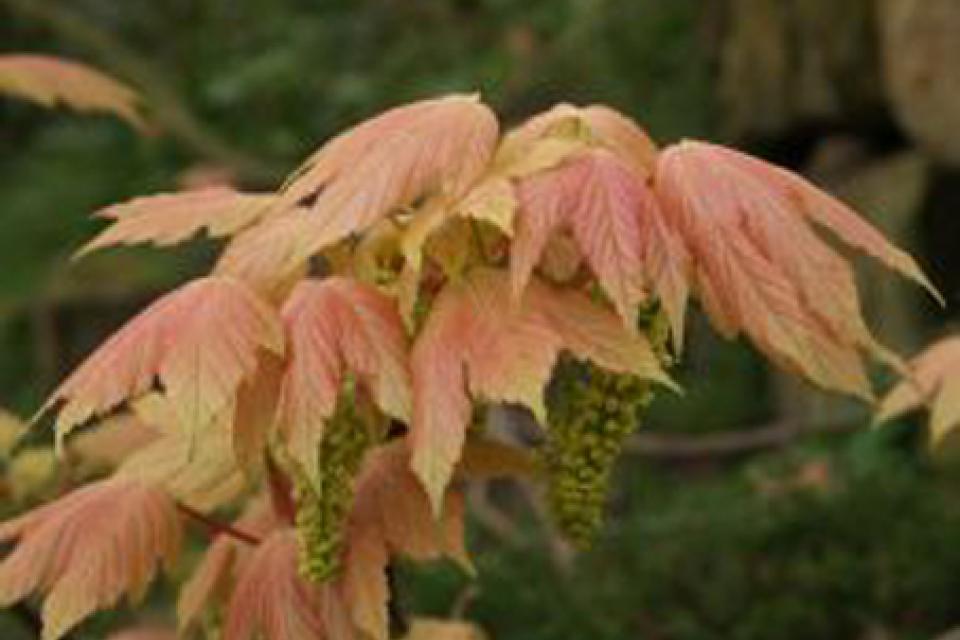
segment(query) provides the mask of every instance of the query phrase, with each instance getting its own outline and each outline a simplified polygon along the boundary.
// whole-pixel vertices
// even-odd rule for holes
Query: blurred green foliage
[[[568,576],[556,571],[539,528],[527,522],[528,542],[508,546],[474,526],[480,593],[469,611],[499,640],[608,639],[680,640],[865,639],[868,629],[883,628],[898,640],[923,639],[960,621],[960,480],[916,450],[912,429],[892,429],[849,437],[807,440],[788,450],[724,464],[658,466],[639,458],[622,467],[611,526],[594,550],[578,558]],[[558,101],[608,103],[641,120],[659,140],[713,135],[718,129],[713,70],[702,15],[706,4],[695,0],[385,0],[70,0],[33,0],[35,6],[63,6],[125,47],[112,56],[0,0],[0,39],[4,50],[63,54],[123,75],[131,59],[142,59],[165,86],[156,109],[168,109],[171,95],[237,158],[236,177],[243,187],[270,188],[328,136],[391,105],[450,91],[480,91],[509,125]],[[58,377],[151,296],[210,263],[209,245],[168,253],[120,249],[71,265],[68,256],[100,227],[87,214],[132,196],[175,188],[183,170],[229,159],[170,131],[142,140],[119,123],[0,100],[0,353],[0,402],[28,416]],[[687,359],[677,374],[686,395],[658,397],[648,422],[656,430],[699,433],[763,423],[776,414],[769,382],[759,358],[739,344],[725,344],[696,322]],[[401,595],[412,610],[446,614],[465,579],[449,569],[403,571]],[[77,637],[100,638],[129,613],[97,617]],[[10,614],[1,614],[0,638],[29,638]],[[168,607],[172,596],[164,586],[154,592],[150,606]],[[265,171],[245,172],[251,157]],[[147,84],[148,101],[159,90]]]
[[[960,475],[955,464],[939,469],[916,455],[916,429],[902,425],[886,430],[809,442],[783,453],[768,454],[719,473],[693,474],[683,470],[658,468],[634,458],[625,471],[613,523],[594,550],[578,558],[569,573],[559,572],[550,560],[542,532],[531,525],[527,542],[514,548],[480,534],[474,540],[479,571],[478,594],[467,612],[499,639],[564,640],[572,638],[670,640],[822,640],[879,637],[901,640],[925,640],[960,618],[960,545]],[[407,569],[404,584],[414,592],[407,606],[439,615],[448,612],[467,579],[444,567],[431,570]]]

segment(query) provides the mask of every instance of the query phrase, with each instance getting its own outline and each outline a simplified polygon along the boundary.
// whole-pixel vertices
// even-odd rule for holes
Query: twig
[[[666,459],[688,459],[714,457],[734,456],[783,446],[790,443],[802,434],[821,433],[842,433],[854,430],[857,426],[844,423],[825,425],[816,429],[802,428],[790,422],[774,422],[767,426],[698,436],[683,436],[652,433],[637,433],[628,440],[624,449],[626,453]]]
[[[177,503],[177,507],[179,511],[188,517],[206,527],[208,530],[217,535],[224,534],[251,545],[259,545],[261,541],[258,537],[244,531],[240,530],[229,524],[214,519],[182,503]]]

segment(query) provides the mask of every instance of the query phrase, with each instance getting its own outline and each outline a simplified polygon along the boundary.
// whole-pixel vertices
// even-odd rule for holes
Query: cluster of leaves
[[[57,449],[75,429],[120,413],[150,432],[109,475],[1,526],[0,538],[19,542],[0,568],[0,602],[11,603],[33,592],[44,592],[45,639],[56,639],[97,608],[111,607],[125,594],[136,600],[160,569],[173,563],[182,537],[182,515],[205,521],[216,510],[247,505],[235,525],[217,524],[218,536],[180,595],[180,621],[185,629],[221,605],[223,638],[387,637],[387,570],[392,555],[428,559],[446,555],[470,567],[463,545],[461,480],[474,402],[523,404],[545,425],[549,422],[543,394],[562,352],[615,375],[613,388],[639,398],[621,376],[670,387],[659,350],[638,326],[638,309],[655,301],[664,311],[675,353],[681,350],[688,297],[693,293],[725,336],[746,335],[768,358],[826,388],[870,399],[865,355],[898,363],[862,323],[851,267],[810,228],[812,221],[928,287],[914,262],[848,209],[799,177],[730,149],[691,140],[660,150],[637,124],[607,107],[559,105],[502,136],[495,115],[475,96],[454,95],[395,108],[327,142],[276,193],[246,194],[217,189],[136,199],[103,212],[113,223],[81,252],[119,244],[173,244],[200,232],[229,241],[213,272],[158,299],[99,348],[54,392],[42,411],[57,409]],[[396,425],[386,442],[356,435],[382,433],[387,422]],[[616,413],[618,438],[629,430],[628,417]]]

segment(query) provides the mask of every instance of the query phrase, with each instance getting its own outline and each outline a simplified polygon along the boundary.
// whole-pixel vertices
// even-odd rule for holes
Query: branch
[[[850,431],[858,427],[846,423],[826,425],[815,430],[802,428],[794,423],[780,421],[755,428],[696,436],[683,436],[652,433],[638,433],[631,437],[623,450],[627,453],[665,459],[687,459],[713,457],[735,456],[787,445],[802,434],[809,433],[842,433]]]
[[[261,540],[255,536],[239,529],[229,524],[214,519],[182,503],[178,502],[176,506],[178,510],[189,518],[201,524],[211,532],[216,535],[227,535],[245,543],[256,546],[260,544]]]
[[[209,128],[190,110],[161,69],[109,32],[99,27],[79,13],[66,6],[45,0],[0,0],[14,13],[43,24],[63,39],[89,50],[120,76],[136,86],[143,94],[157,121],[171,136],[199,155],[231,169],[243,180],[259,184],[272,184],[277,173],[262,161],[236,148]]]

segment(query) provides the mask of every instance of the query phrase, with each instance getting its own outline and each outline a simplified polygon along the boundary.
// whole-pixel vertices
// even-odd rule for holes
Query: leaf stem
[[[215,535],[227,535],[245,543],[256,546],[260,544],[261,540],[257,537],[249,533],[238,529],[230,524],[219,521],[178,501],[177,509],[182,513],[191,519],[201,524]]]

